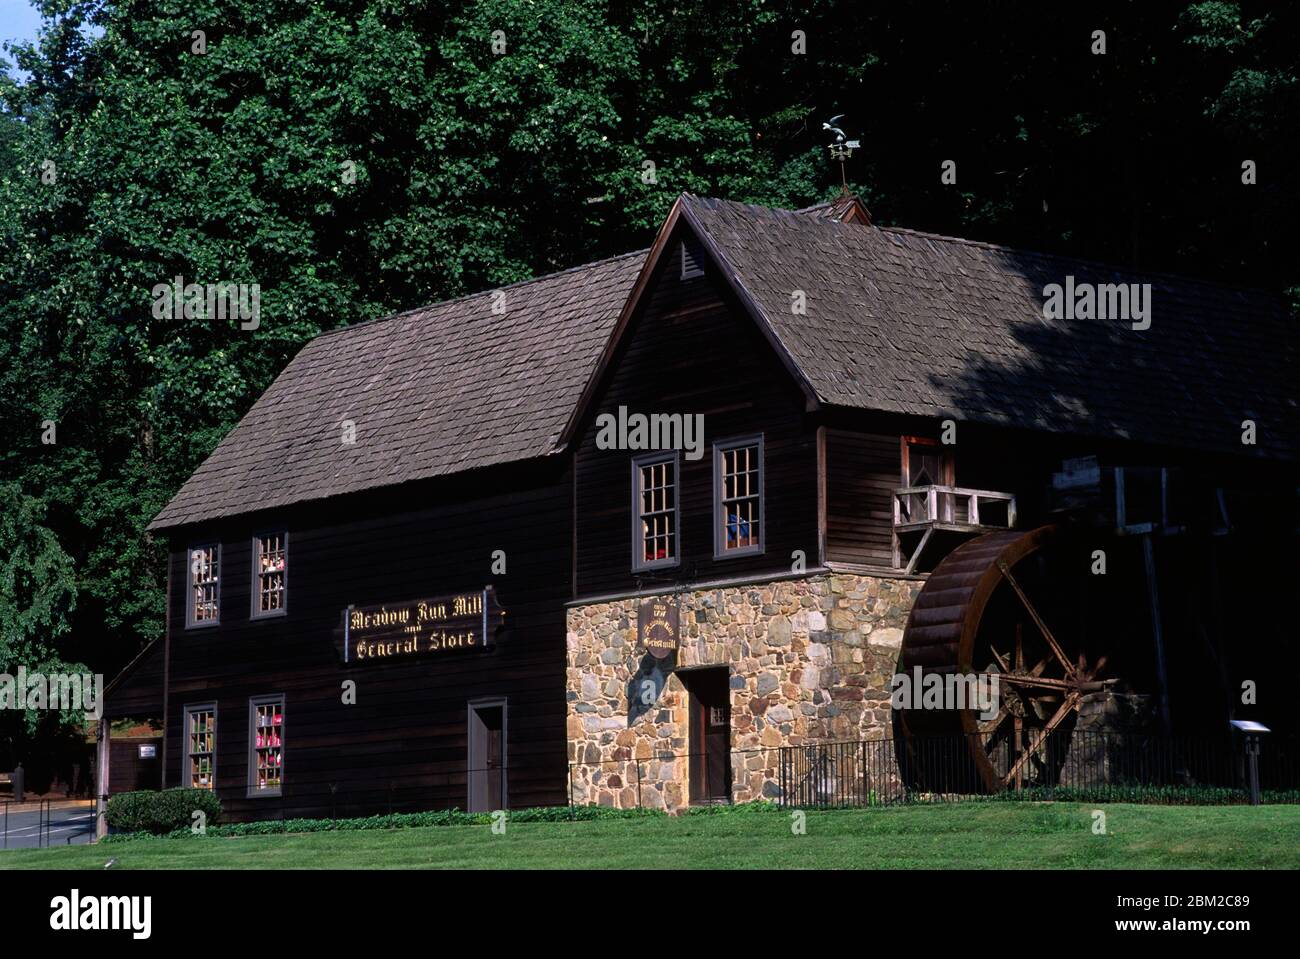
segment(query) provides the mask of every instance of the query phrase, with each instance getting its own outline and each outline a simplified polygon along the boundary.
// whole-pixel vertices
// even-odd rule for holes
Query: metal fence
[[[778,801],[789,807],[841,807],[924,801],[945,801],[990,794],[1009,799],[1074,798],[1090,801],[1123,800],[1175,803],[1224,803],[1252,801],[1253,791],[1266,802],[1300,802],[1300,764],[1296,741],[1283,738],[1259,738],[1252,758],[1252,743],[1242,737],[1164,737],[1076,730],[1070,737],[1053,737],[1033,751],[976,735],[811,744],[781,748]]]
[[[89,842],[95,835],[95,809],[92,801],[45,798],[24,801],[0,800],[0,850],[23,848],[40,848]]]

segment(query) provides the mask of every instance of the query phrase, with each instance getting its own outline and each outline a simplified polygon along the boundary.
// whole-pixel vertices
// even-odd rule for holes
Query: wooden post
[[[96,839],[102,838],[107,835],[108,827],[106,816],[109,786],[110,744],[110,721],[106,718],[100,718],[98,722],[97,745],[98,760],[96,766]]]

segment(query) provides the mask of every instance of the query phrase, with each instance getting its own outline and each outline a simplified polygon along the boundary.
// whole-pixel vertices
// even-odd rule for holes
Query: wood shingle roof
[[[321,334],[307,343],[149,526],[155,530],[550,454],[623,305],[645,255],[640,251],[505,287]],[[344,443],[345,420],[355,425],[355,443]]]
[[[681,210],[732,279],[742,287],[823,404],[990,423],[1035,430],[1124,438],[1191,449],[1292,459],[1300,455],[1300,418],[1297,400],[1297,341],[1281,297],[1163,274],[1124,274],[1102,264],[906,230],[843,223],[805,214],[685,195]],[[1064,284],[1069,274],[1079,283],[1151,283],[1151,327],[1142,331],[1119,319],[1045,320],[1043,289],[1049,283]],[[1242,445],[1242,423],[1249,418],[1257,423],[1258,446]],[[792,312],[794,290],[806,294],[806,314]]]
[[[1123,274],[1103,264],[816,215],[816,211],[785,211],[683,195],[660,234],[663,238],[680,216],[691,226],[818,404],[963,420],[1272,458],[1300,459],[1300,414],[1296,394],[1297,343],[1284,302],[1277,296],[1161,274]],[[323,334],[306,345],[149,526],[167,528],[554,453],[612,350],[611,338],[647,257],[642,251]],[[1124,319],[1044,320],[1043,288],[1070,276],[1077,282],[1152,284],[1151,327],[1137,331]],[[1257,422],[1258,446],[1242,447],[1240,429],[1247,418]],[[356,443],[343,443],[344,421],[355,423]],[[791,310],[795,290],[807,297],[804,314]],[[496,294],[504,292],[505,312],[493,313]]]

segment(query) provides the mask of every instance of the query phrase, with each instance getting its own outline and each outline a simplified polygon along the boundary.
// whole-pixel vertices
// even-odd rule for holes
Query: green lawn
[[[171,839],[0,853],[0,868],[101,868],[113,856],[119,869],[193,868],[919,868],[1300,868],[1300,806],[1186,806],[996,803],[964,804],[807,813],[806,835],[792,835],[790,815],[779,812],[741,812],[617,821],[515,824],[498,836],[488,826],[458,826],[219,839]],[[1100,808],[1106,812],[1106,834],[1094,835],[1092,812]]]

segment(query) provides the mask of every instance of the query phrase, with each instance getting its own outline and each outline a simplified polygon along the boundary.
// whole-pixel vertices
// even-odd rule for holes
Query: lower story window
[[[278,794],[283,787],[284,747],[284,700],[282,696],[255,697],[250,703],[250,793],[271,795]]]
[[[191,788],[215,789],[215,757],[216,711],[215,703],[188,707],[186,713],[188,783]]]

